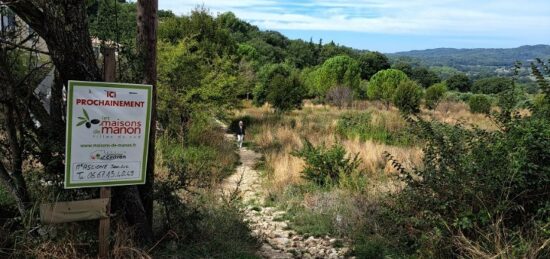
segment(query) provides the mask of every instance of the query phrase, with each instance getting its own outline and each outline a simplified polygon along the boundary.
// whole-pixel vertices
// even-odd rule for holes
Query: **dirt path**
[[[263,201],[264,195],[262,191],[260,175],[258,171],[253,168],[262,155],[243,146],[239,151],[241,165],[236,170],[235,174],[227,178],[222,184],[222,194],[228,199],[239,197],[243,205],[245,220],[249,225],[252,230],[252,235],[258,238],[262,243],[257,255],[266,258],[346,258],[350,250],[342,241],[327,236],[323,237],[305,237],[290,229],[286,220],[282,220],[285,212],[273,207],[264,206]],[[235,137],[230,134],[226,134],[226,138],[234,141]],[[228,127],[218,121],[224,130]]]

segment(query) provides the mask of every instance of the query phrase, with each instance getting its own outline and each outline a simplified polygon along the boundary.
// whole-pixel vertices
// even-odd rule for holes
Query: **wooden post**
[[[157,50],[157,32],[158,22],[157,18],[158,4],[158,0],[137,0],[137,27],[136,50],[143,67],[143,73],[142,84],[149,84],[153,86],[152,92],[151,115],[151,121],[149,135],[149,141],[147,162],[146,183],[138,187],[147,218],[147,232],[151,232],[153,216],[153,191],[154,181],[156,125],[157,115],[156,109],[157,89]],[[150,241],[150,237],[144,236],[144,237]]]
[[[109,258],[109,244],[110,222],[110,200],[107,204],[106,210],[109,217],[100,219],[99,231],[99,258]],[[100,198],[111,198],[111,187],[100,187]]]
[[[104,77],[104,82],[114,82],[116,77],[116,66],[115,49],[111,47],[105,47],[103,49],[104,65],[103,69]],[[110,222],[110,217],[108,217],[100,220],[99,231],[99,258],[109,258],[109,244]],[[108,198],[109,200],[106,211],[108,216],[110,216],[110,209],[111,187],[100,187],[100,198]]]

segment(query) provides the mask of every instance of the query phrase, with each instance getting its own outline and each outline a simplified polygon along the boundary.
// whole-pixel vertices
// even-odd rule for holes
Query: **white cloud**
[[[491,0],[487,1],[474,1],[442,0],[438,1],[420,0],[416,1],[398,0],[391,1],[379,0],[321,0],[299,1],[255,0],[235,0],[231,1],[215,0],[194,1],[190,0],[174,0],[167,2],[160,1],[160,9],[170,9],[179,14],[186,14],[195,7],[203,4],[214,13],[232,11],[240,18],[249,21],[263,29],[280,30],[321,30],[362,32],[394,34],[433,35],[454,36],[523,37],[527,37],[536,32],[550,34],[550,1],[538,0],[528,2]]]

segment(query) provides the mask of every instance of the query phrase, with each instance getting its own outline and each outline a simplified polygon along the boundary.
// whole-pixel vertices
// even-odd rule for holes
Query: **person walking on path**
[[[237,140],[239,148],[242,148],[242,146],[244,138],[245,132],[245,128],[243,122],[244,121],[239,121],[239,126],[237,130]]]

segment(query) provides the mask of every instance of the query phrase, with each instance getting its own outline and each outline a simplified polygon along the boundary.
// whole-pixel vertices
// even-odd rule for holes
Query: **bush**
[[[408,146],[415,144],[416,142],[414,135],[410,134],[405,127],[401,128],[400,127],[389,129],[385,128],[386,121],[391,119],[381,116],[378,123],[372,123],[372,114],[368,112],[364,112],[362,113],[350,113],[342,115],[338,120],[336,128],[337,133],[348,138],[352,138],[359,137],[360,141],[373,140],[389,145]]]
[[[404,81],[399,84],[392,99],[393,99],[393,104],[403,113],[408,114],[412,114],[420,112],[420,104],[422,96],[422,90],[420,86],[416,83],[412,81]]]
[[[290,77],[285,77],[281,75],[276,75],[268,85],[268,92],[266,100],[279,112],[284,112],[289,111],[296,108],[300,108],[302,104],[302,101],[306,93],[306,91],[303,85],[300,80],[295,73],[292,73]]]
[[[288,111],[297,108],[301,107],[302,101],[306,94],[306,90],[297,72],[295,69],[285,64],[270,64],[261,68],[259,72],[259,82],[254,89],[254,104],[258,106],[262,105],[266,102],[269,102],[277,111],[282,112]]]
[[[352,103],[353,99],[353,93],[351,89],[347,87],[343,86],[337,86],[332,88],[328,91],[328,92],[325,98],[325,101],[332,105],[336,106],[341,109],[341,108],[346,107],[350,107]]]
[[[483,95],[474,95],[472,96],[471,96],[468,102],[468,104],[472,113],[478,113],[489,114],[491,109],[491,102],[487,96]]]
[[[304,140],[304,144],[302,149],[293,151],[292,155],[302,158],[306,163],[305,167],[301,173],[303,178],[322,186],[326,186],[329,184],[337,184],[341,174],[348,175],[352,175],[353,171],[357,170],[361,162],[356,153],[352,158],[346,158],[346,152],[343,146],[337,144],[328,149],[324,144],[317,147],[314,147],[308,140]]]
[[[433,85],[426,89],[425,98],[425,103],[427,108],[430,109],[435,109],[439,103],[443,98],[447,90],[446,85],[443,83],[439,83]]]
[[[510,78],[496,77],[491,77],[489,78],[485,78],[475,81],[472,87],[472,92],[476,93],[491,94],[497,94],[511,88],[513,83]]]
[[[395,69],[386,69],[378,72],[372,76],[368,84],[367,93],[369,99],[374,100],[382,100],[388,108],[390,102],[391,102],[396,89],[402,81],[409,81],[409,79],[405,73],[399,70]]]
[[[470,92],[465,92],[465,93],[454,91],[450,91],[444,96],[444,100],[448,101],[457,102],[465,102],[467,103],[470,98],[470,97],[474,95]]]
[[[419,118],[410,121],[419,131],[426,144],[423,150],[424,155],[421,167],[410,171],[403,169],[401,164],[388,154],[390,161],[400,173],[406,186],[397,196],[395,209],[400,215],[394,222],[407,230],[409,239],[404,245],[424,257],[441,258],[461,257],[512,258],[548,258],[550,251],[547,246],[550,236],[548,229],[550,225],[550,154],[550,117],[534,109],[531,115],[515,116],[508,109],[515,106],[507,103],[508,107],[500,107],[500,115],[493,117],[501,130],[489,131],[457,125],[450,125],[438,122],[427,122]],[[490,107],[487,97],[476,95],[470,100],[480,100],[486,112]],[[541,89],[550,90],[550,84],[541,84]],[[548,98],[543,97],[543,102],[549,102]]]
[[[458,91],[463,92],[469,92],[472,86],[472,82],[467,75],[463,74],[458,74],[450,77],[446,82],[447,85],[450,90]]]

